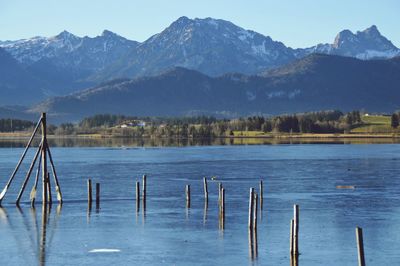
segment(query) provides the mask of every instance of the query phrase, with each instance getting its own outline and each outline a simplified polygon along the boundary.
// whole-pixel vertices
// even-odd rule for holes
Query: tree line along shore
[[[243,138],[352,138],[375,137],[379,138],[390,137],[400,137],[400,112],[395,112],[390,115],[369,114],[364,112],[356,111],[345,113],[338,111],[320,111],[314,112],[273,116],[253,116],[231,119],[220,119],[209,116],[183,117],[138,117],[121,115],[101,114],[85,118],[78,123],[65,123],[58,125],[48,125],[48,135],[56,137],[68,136],[77,137],[119,137],[182,138],[213,138],[220,137]],[[25,120],[13,119],[0,119],[0,137],[23,137],[33,130],[34,122]]]

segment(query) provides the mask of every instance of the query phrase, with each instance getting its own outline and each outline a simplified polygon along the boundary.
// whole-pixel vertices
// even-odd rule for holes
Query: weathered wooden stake
[[[146,209],[146,189],[147,191],[146,187],[147,177],[146,175],[143,175],[142,180],[142,197],[143,211],[143,215]]]
[[[260,180],[259,190],[260,188],[259,196],[260,206],[260,210],[264,209],[263,208],[263,180]]]
[[[224,229],[225,227],[225,188],[222,188],[221,191],[221,229]]]
[[[48,203],[51,204],[52,204],[52,199],[51,188],[50,179],[50,175],[51,174],[47,173],[47,177],[48,183],[47,181],[48,199]]]
[[[88,200],[88,204],[91,205],[92,203],[92,183],[91,179],[88,179],[87,182],[87,186]]]
[[[293,255],[297,256],[299,253],[298,232],[299,234],[299,207],[296,203],[294,206],[294,222],[293,239]]]
[[[96,208],[99,208],[100,204],[100,183],[96,183]]]
[[[139,210],[140,204],[140,183],[138,180],[136,183],[136,203],[137,211]]]
[[[190,208],[190,185],[186,185],[185,192],[186,190],[186,207],[189,208]]]
[[[250,188],[249,203],[249,210],[248,221],[248,225],[249,229],[252,229],[253,227],[253,213],[254,197],[254,188]]]
[[[207,202],[208,200],[208,189],[207,180],[205,176],[203,179],[204,196],[204,197]]]
[[[143,175],[142,180],[142,195],[144,201],[146,198],[146,179],[147,179],[146,175]]]
[[[295,220],[291,219],[290,224],[290,256],[293,256],[294,251],[293,248],[293,237],[294,225],[294,221]]]
[[[252,230],[248,230],[248,234],[249,246],[249,256],[252,261],[254,258],[254,252],[253,243],[254,245],[253,236],[254,238],[253,232]]]
[[[27,184],[34,167],[37,159],[40,154],[41,150],[42,144],[40,144],[34,157],[33,161],[32,161],[21,188],[17,197],[16,204],[17,205],[19,205],[20,200]],[[40,162],[39,163],[40,165]]]
[[[362,228],[358,227],[356,227],[356,238],[357,242],[358,258],[358,265],[361,266],[365,266],[364,248],[363,243],[363,237]]]
[[[47,188],[47,182],[49,182],[47,175],[48,171],[47,170],[47,153],[46,148],[47,150],[47,145],[45,145],[47,142],[46,118],[46,113],[42,113],[41,121],[42,141],[41,141],[43,145],[42,146],[41,155],[42,153],[42,204],[47,204],[48,197]]]
[[[221,197],[222,183],[219,182],[218,185],[218,205],[220,209],[221,206]]]
[[[253,193],[254,200],[253,205],[253,228],[252,228],[255,232],[257,229],[257,223],[258,207],[258,197],[257,193]]]
[[[252,230],[253,238],[253,253],[254,253],[253,257],[256,258],[258,255],[258,243],[257,230]]]

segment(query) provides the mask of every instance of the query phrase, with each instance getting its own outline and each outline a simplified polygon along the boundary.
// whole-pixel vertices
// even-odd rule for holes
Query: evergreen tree
[[[399,115],[395,113],[393,113],[391,117],[391,127],[395,129],[399,126]]]

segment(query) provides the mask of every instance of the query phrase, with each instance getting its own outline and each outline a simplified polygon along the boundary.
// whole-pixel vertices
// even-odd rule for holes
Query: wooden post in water
[[[294,252],[293,247],[294,242],[293,244],[293,240],[294,234],[293,236],[294,228],[294,219],[291,219],[290,224],[290,256],[293,256]]]
[[[294,206],[294,222],[293,239],[293,255],[296,256],[299,254],[299,245],[298,241],[299,225],[299,207],[296,203]]]
[[[248,225],[250,231],[253,227],[253,213],[254,197],[254,188],[250,188],[249,203],[249,208],[248,221]]]
[[[140,205],[140,183],[138,180],[136,183],[136,208],[138,212]]]
[[[48,198],[48,187],[47,182],[49,182],[47,174],[48,174],[47,167],[47,150],[46,152],[47,146],[47,140],[46,119],[46,113],[42,113],[41,119],[42,143],[42,148],[41,152],[42,158],[42,204],[47,204]]]
[[[221,190],[221,229],[224,230],[225,226],[225,190],[223,187]]]
[[[189,208],[190,208],[190,185],[186,185],[185,191],[186,197],[186,207]]]
[[[222,187],[222,183],[219,182],[218,185],[218,205],[220,209],[221,207],[221,195]]]
[[[259,189],[260,189],[259,194],[260,210],[264,209],[263,208],[263,180],[260,180]]]
[[[257,228],[257,222],[258,206],[258,197],[257,193],[253,193],[254,200],[253,205],[253,228],[252,228],[255,232],[256,234]]]
[[[146,184],[147,176],[145,175],[143,175],[142,180],[142,199],[143,207],[143,211],[145,211],[146,205]]]
[[[52,199],[51,188],[50,179],[50,175],[51,174],[47,173],[47,180],[48,180],[47,184],[47,188],[48,192],[47,191],[48,197],[48,203],[51,204],[52,204]]]
[[[88,201],[88,205],[91,206],[92,202],[92,183],[91,179],[88,179],[87,182],[87,187]]]
[[[100,205],[100,183],[96,183],[96,208],[98,209]]]
[[[203,179],[204,195],[205,201],[208,201],[208,189],[207,180],[205,176]]]
[[[361,266],[365,266],[364,248],[363,243],[363,237],[362,228],[358,227],[356,227],[356,238],[357,242],[358,260],[358,265]]]

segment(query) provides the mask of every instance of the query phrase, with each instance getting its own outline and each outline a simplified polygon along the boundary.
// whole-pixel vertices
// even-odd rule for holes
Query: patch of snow
[[[252,45],[251,48],[254,54],[257,55],[262,55],[267,54],[267,52],[265,48],[265,39],[261,45]]]
[[[391,58],[400,55],[400,50],[389,50],[385,51],[371,50],[367,50],[364,52],[360,53],[356,55],[356,58],[360,59],[365,60],[376,58]]]

